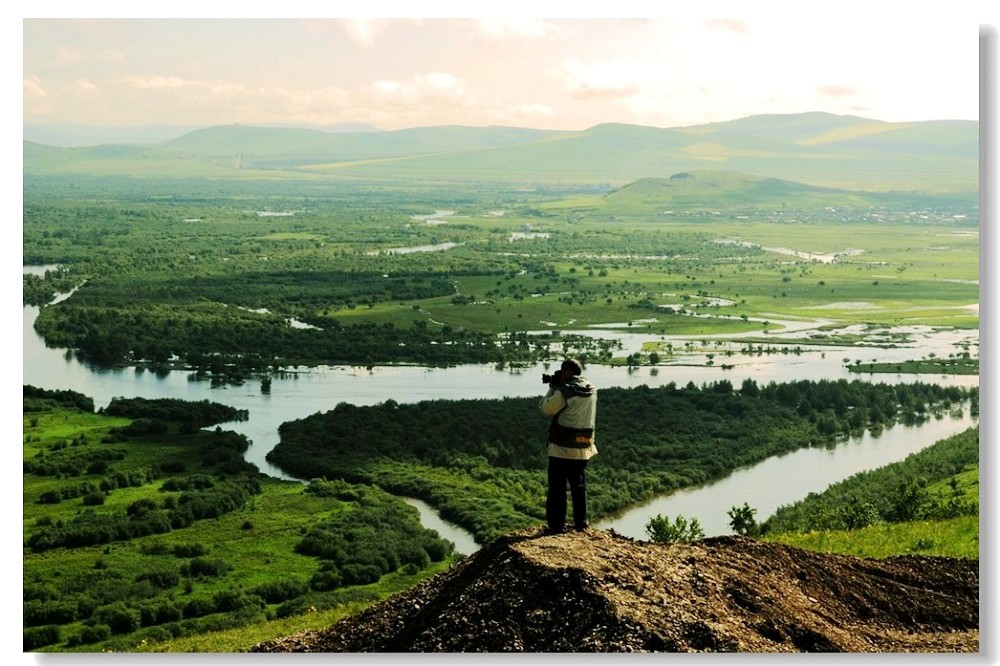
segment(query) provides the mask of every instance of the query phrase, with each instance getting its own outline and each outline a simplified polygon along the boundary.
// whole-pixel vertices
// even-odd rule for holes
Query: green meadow
[[[299,182],[280,197],[237,191],[213,203],[189,195],[170,202],[157,195],[132,203],[70,201],[57,190],[25,206],[24,255],[29,263],[63,265],[61,271],[25,279],[25,303],[43,303],[68,287],[77,287],[73,298],[42,310],[35,328],[52,345],[77,349],[87,360],[109,365],[176,358],[207,373],[209,360],[235,367],[234,377],[285,365],[418,363],[438,366],[458,363],[523,364],[553,359],[564,342],[592,363],[622,363],[626,355],[608,347],[569,339],[572,331],[600,329],[666,335],[753,336],[778,344],[788,326],[815,328],[813,336],[794,343],[854,343],[848,327],[895,329],[918,325],[976,330],[979,322],[978,208],[950,201],[928,208],[924,197],[898,196],[891,207],[815,206],[818,189],[770,183],[760,199],[760,178],[694,171],[681,179],[688,196],[711,202],[710,193],[731,192],[729,207],[673,206],[671,187],[623,188],[604,195],[600,206],[548,194],[425,188],[420,193],[353,184],[318,197],[310,185]],[[420,218],[437,210],[452,212],[434,219]],[[782,197],[782,207],[768,208],[773,197]]]
[[[24,634],[26,651],[117,652],[162,649],[165,641],[181,641],[171,650],[244,651],[256,640],[328,625],[335,617],[358,610],[445,568],[452,561],[451,546],[420,526],[416,509],[372,486],[289,482],[265,476],[243,462],[239,448],[220,447],[219,432],[189,431],[158,419],[121,417],[73,408],[52,397],[26,391],[24,420],[23,529]],[[317,554],[321,544],[348,543],[361,551],[356,555]],[[253,491],[239,495],[226,491],[239,482]],[[204,638],[222,630],[232,638]]]

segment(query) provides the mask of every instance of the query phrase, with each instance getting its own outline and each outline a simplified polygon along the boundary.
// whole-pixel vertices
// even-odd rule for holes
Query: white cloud
[[[25,101],[34,100],[45,98],[48,94],[47,90],[38,77],[33,76],[23,78],[23,93]]]
[[[739,33],[751,33],[751,28],[749,24],[743,20],[730,18],[710,18],[705,21],[705,26],[710,29],[715,29]]]
[[[462,87],[460,81],[455,77],[450,74],[442,72],[433,72],[422,78],[428,87],[440,91],[460,91]]]
[[[73,90],[78,94],[86,94],[95,93],[99,90],[97,86],[89,80],[85,78],[80,78],[76,83]]]
[[[370,46],[374,41],[377,35],[384,27],[384,21],[376,19],[369,19],[353,18],[351,19],[339,19],[338,22],[345,35],[355,42],[363,46]]]
[[[391,96],[396,94],[403,90],[403,86],[401,83],[392,81],[378,81],[373,84],[373,88],[377,91],[385,94]]]
[[[239,107],[242,122],[370,122],[388,128],[434,124],[523,124],[578,129],[602,122],[631,122],[667,126],[728,119],[752,114],[824,110],[892,120],[934,117],[974,117],[978,106],[978,33],[976,23],[917,9],[902,15],[882,16],[874,6],[862,22],[851,11],[820,16],[793,2],[780,12],[764,5],[708,0],[670,9],[669,17],[659,19],[415,18],[356,18],[192,24],[153,20],[127,24],[103,20],[25,20],[23,73],[24,121],[108,122],[103,115],[121,122],[208,122]]]
[[[383,101],[418,104],[432,98],[442,98],[456,99],[465,95],[465,88],[462,82],[451,74],[443,72],[432,72],[427,74],[416,75],[408,81],[393,81],[383,80],[375,82],[369,89],[373,92],[375,98]]]
[[[626,98],[638,93],[638,84],[636,78],[643,69],[642,63],[627,59],[608,60],[585,63],[576,59],[569,59],[564,64],[565,87],[575,98],[582,99],[609,98]]]
[[[532,18],[484,18],[476,20],[476,25],[482,33],[492,37],[506,37],[510,36],[531,37],[541,37],[547,34],[551,28],[544,20]]]
[[[422,19],[364,18],[344,18],[335,20],[343,33],[351,40],[360,46],[367,47],[372,47],[381,34],[385,32],[392,24],[401,22],[414,23],[420,23]]]
[[[67,67],[81,65],[106,64],[120,64],[126,62],[127,58],[120,49],[95,49],[77,48],[61,45],[55,49],[54,63],[60,67]]]
[[[521,116],[527,118],[552,118],[556,116],[556,112],[551,106],[538,103],[533,104],[517,104],[511,108],[512,115]]]
[[[144,75],[138,76],[125,77],[136,87],[142,89],[169,89],[198,86],[201,87],[199,83],[174,76],[152,75]]]

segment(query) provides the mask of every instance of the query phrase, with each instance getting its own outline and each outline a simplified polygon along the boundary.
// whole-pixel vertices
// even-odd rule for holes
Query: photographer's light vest
[[[549,444],[549,456],[586,459],[598,453],[594,444],[597,389],[582,377],[574,377],[570,382],[551,388],[549,393],[542,401],[542,412],[551,414],[554,406],[561,403],[562,407],[551,420],[548,438]]]

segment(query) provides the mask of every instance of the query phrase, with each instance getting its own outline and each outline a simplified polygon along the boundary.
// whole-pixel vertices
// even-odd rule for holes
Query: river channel
[[[331,409],[342,401],[357,405],[376,405],[390,398],[400,403],[426,400],[540,396],[545,392],[539,376],[552,369],[548,363],[515,370],[472,364],[446,368],[407,366],[330,366],[298,369],[273,379],[270,394],[262,393],[258,382],[251,381],[239,386],[214,386],[185,372],[156,373],[132,368],[96,369],[80,362],[65,350],[48,348],[33,329],[40,309],[26,305],[23,309],[23,383],[47,389],[70,389],[92,397],[97,407],[105,407],[113,397],[174,398],[193,401],[211,400],[249,411],[249,420],[222,426],[246,435],[252,443],[245,457],[265,473],[282,479],[293,479],[264,458],[277,443],[279,424]],[[707,536],[730,534],[726,510],[745,501],[758,510],[757,519],[764,520],[779,506],[790,504],[852,474],[892,463],[979,422],[965,411],[961,417],[946,416],[917,426],[887,428],[878,436],[853,437],[829,448],[807,449],[767,460],[712,484],[664,496],[594,526],[645,539],[644,524],[656,514],[697,518]],[[736,387],[747,377],[761,384],[807,379],[865,379],[880,382],[935,382],[943,385],[978,386],[980,377],[900,374],[867,375],[850,373],[842,360],[847,357],[873,361],[896,361],[924,357],[931,352],[945,359],[960,342],[972,340],[978,345],[977,332],[922,329],[908,330],[912,342],[892,348],[873,347],[855,348],[807,346],[800,354],[736,354],[726,358],[727,369],[706,363],[705,355],[685,355],[682,364],[635,368],[589,365],[586,375],[600,387],[662,386],[671,382],[700,384],[727,379]],[[467,554],[479,548],[467,532],[440,519],[430,506],[408,499],[420,511],[424,524],[455,543],[458,551]],[[607,331],[593,334],[617,337],[627,350],[659,335]],[[670,339],[678,349],[686,339],[679,337]]]

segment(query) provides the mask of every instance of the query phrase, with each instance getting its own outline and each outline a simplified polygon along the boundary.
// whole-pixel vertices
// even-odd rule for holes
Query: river
[[[363,405],[377,404],[390,398],[400,403],[425,400],[542,396],[541,373],[552,371],[549,363],[516,370],[470,364],[447,368],[404,366],[330,366],[300,369],[274,378],[269,395],[261,392],[257,381],[238,386],[215,386],[180,370],[162,374],[130,368],[96,369],[80,362],[65,350],[48,348],[33,329],[40,309],[26,305],[23,309],[23,383],[47,389],[70,389],[92,397],[97,407],[105,407],[113,397],[172,398],[195,401],[211,400],[249,411],[249,420],[223,425],[246,436],[252,443],[245,457],[265,473],[282,479],[293,479],[264,458],[277,442],[279,424],[331,409],[341,402]],[[745,501],[758,510],[757,520],[764,520],[778,506],[791,503],[859,471],[895,462],[975,423],[967,414],[958,420],[949,417],[912,428],[888,428],[878,437],[851,438],[831,449],[812,449],[776,458],[735,473],[717,483],[665,496],[612,520],[594,524],[637,538],[646,538],[642,527],[656,513],[697,518],[708,536],[729,533],[727,509]],[[861,375],[846,371],[844,357],[891,361],[925,356],[930,350],[945,359],[957,343],[970,337],[969,331],[935,331],[921,328],[911,331],[914,343],[893,348],[810,347],[803,354],[715,355],[720,365],[704,366],[705,355],[685,355],[684,364],[634,368],[589,365],[586,375],[600,387],[704,383],[727,379],[737,388],[747,377],[761,384],[806,379],[866,379],[896,383],[922,381],[947,385],[978,386],[979,376]],[[440,519],[431,508],[415,500],[407,500],[419,509],[425,525],[437,530],[466,554],[477,547],[467,532]],[[625,349],[636,348],[644,340],[663,337],[623,332],[591,334],[618,337]],[[677,337],[675,347],[690,339]],[[732,369],[721,369],[722,358]],[[41,272],[44,267],[24,268]]]

